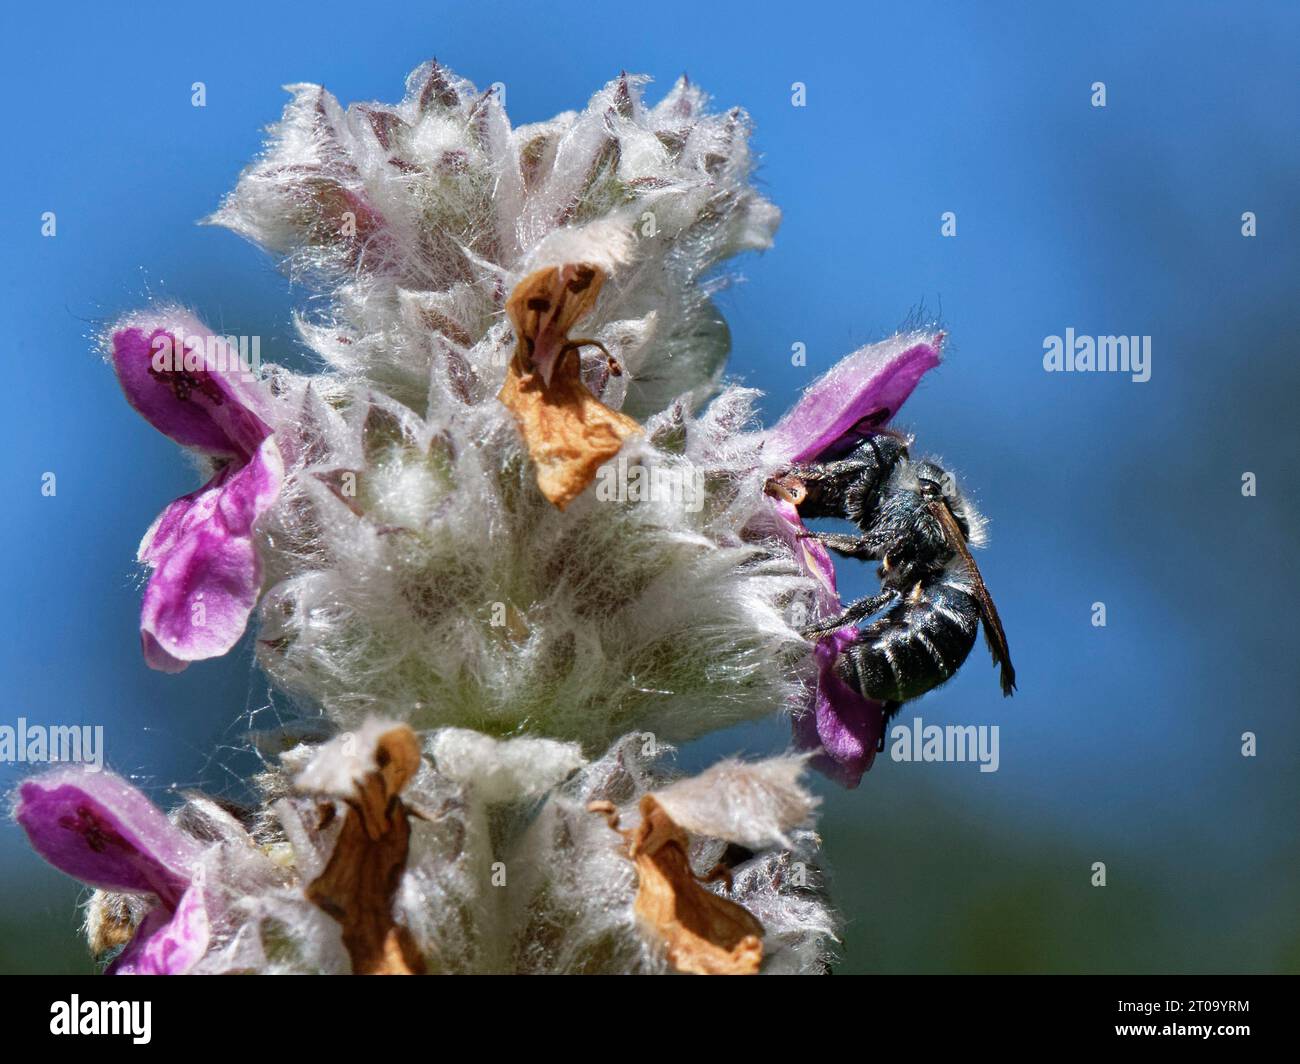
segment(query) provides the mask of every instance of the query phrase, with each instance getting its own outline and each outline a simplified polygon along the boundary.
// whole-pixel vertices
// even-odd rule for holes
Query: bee
[[[835,666],[841,679],[864,696],[883,703],[887,722],[904,702],[916,698],[950,679],[968,658],[981,621],[1005,697],[1015,690],[1015,676],[1002,623],[968,545],[984,543],[984,521],[958,488],[955,478],[931,458],[913,460],[909,454],[910,438],[892,431],[876,429],[844,457],[828,462],[793,465],[767,482],[767,493],[790,501],[804,519],[835,517],[849,520],[860,529],[860,535],[807,531],[800,533],[842,556],[879,562],[880,592],[849,604],[839,615],[821,620],[802,633],[813,640],[850,625],[858,626],[858,638],[841,652]],[[860,623],[881,614],[864,627]]]

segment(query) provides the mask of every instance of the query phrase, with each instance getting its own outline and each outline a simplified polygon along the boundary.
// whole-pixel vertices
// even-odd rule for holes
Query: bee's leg
[[[805,638],[813,638],[826,635],[839,629],[856,623],[892,604],[901,595],[896,589],[888,589],[878,594],[861,599],[847,607],[842,613],[834,617],[822,620],[802,631]]]
[[[861,458],[850,457],[823,463],[815,462],[794,463],[786,468],[785,473],[808,481],[846,480],[869,471],[872,467],[871,463]]]
[[[860,559],[875,559],[875,551],[865,537],[850,534],[804,531],[797,537],[803,539],[812,539],[840,555]]]

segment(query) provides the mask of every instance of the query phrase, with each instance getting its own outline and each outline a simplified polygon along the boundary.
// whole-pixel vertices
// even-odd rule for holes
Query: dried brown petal
[[[521,281],[510,294],[506,309],[516,335],[516,353],[524,372],[541,371],[544,383],[549,384],[557,359],[568,340],[568,334],[572,327],[593,309],[605,279],[604,271],[592,265],[573,264],[560,267],[549,267],[533,272]]]
[[[353,796],[346,799],[348,811],[327,867],[307,888],[307,898],[343,925],[343,940],[356,974],[422,974],[425,966],[407,931],[395,923],[392,913],[393,900],[405,869],[410,833],[408,814],[399,794],[420,767],[419,742],[410,728],[402,724],[382,734],[375,743],[374,768],[356,783]]]
[[[757,975],[763,956],[763,926],[746,908],[706,889],[690,867],[687,836],[652,795],[645,795],[640,801],[641,823],[635,830],[623,832],[628,844],[628,855],[636,864],[639,885],[634,907],[639,919],[663,941],[669,963],[680,973],[711,975]],[[597,802],[588,808],[605,814],[616,830],[618,823],[612,804]],[[704,882],[728,873],[716,869]]]
[[[575,341],[569,340],[569,329],[592,309],[606,275],[595,266],[579,264],[548,268],[531,273],[512,292],[506,307],[516,333],[516,349],[498,398],[513,413],[537,470],[537,484],[547,499],[562,510],[590,484],[600,466],[619,451],[625,439],[642,430],[636,421],[602,404],[581,380],[581,364]]]

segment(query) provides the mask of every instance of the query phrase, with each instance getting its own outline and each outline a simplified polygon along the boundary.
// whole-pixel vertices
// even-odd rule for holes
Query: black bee
[[[1015,688],[1015,676],[1001,620],[967,544],[983,542],[983,520],[957,488],[954,478],[933,460],[911,460],[906,436],[878,429],[845,457],[825,463],[797,465],[767,482],[768,493],[790,500],[804,518],[837,517],[858,525],[861,535],[803,532],[842,556],[879,561],[880,593],[854,602],[837,616],[821,620],[803,633],[813,639],[885,612],[859,631],[859,638],[839,656],[836,667],[842,679],[865,696],[883,703],[886,722],[902,704],[945,682],[960,668],[973,646],[981,618],[995,665],[999,666],[1003,694],[1009,696]]]

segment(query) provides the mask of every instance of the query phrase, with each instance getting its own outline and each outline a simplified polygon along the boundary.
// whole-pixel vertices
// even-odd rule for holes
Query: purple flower
[[[215,460],[219,468],[205,486],[167,506],[144,536],[137,557],[153,569],[142,603],[141,636],[145,660],[153,669],[180,672],[192,661],[222,655],[231,649],[242,635],[261,588],[261,567],[253,539],[253,524],[274,502],[283,478],[283,458],[268,421],[269,398],[230,345],[184,312],[166,311],[148,318],[127,319],[111,336],[112,358],[127,401],[159,431]]]
[[[890,422],[925,372],[939,363],[943,333],[930,335],[908,334],[857,350],[808,387],[795,407],[767,434],[764,444],[765,458],[781,465],[822,461],[847,452],[862,439]],[[883,727],[881,703],[865,698],[841,679],[835,671],[836,658],[857,638],[856,628],[846,627],[820,639],[813,652],[818,676],[813,712],[795,721],[796,742],[805,749],[821,749],[825,756],[817,760],[818,767],[851,788],[872,765]],[[778,498],[774,503],[782,534],[818,587],[816,601],[818,616],[830,616],[842,609],[831,558],[820,542],[800,537],[805,527],[794,504]]]
[[[107,971],[111,974],[180,974],[191,968],[207,951],[210,937],[208,910],[200,866],[200,844],[180,831],[134,787],[110,773],[78,767],[56,770],[22,784],[14,814],[35,849],[56,868],[93,886],[119,892],[153,896],[158,902],[144,917],[131,940]]]
[[[806,389],[800,400],[767,435],[764,447],[767,457],[786,463],[819,461],[850,450],[857,442],[893,418],[925,372],[938,364],[944,333],[924,334],[910,333],[864,347],[843,359]]]

